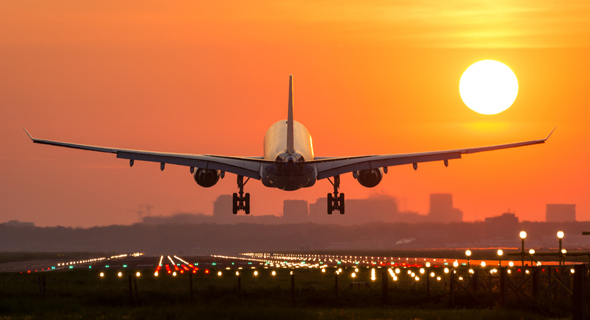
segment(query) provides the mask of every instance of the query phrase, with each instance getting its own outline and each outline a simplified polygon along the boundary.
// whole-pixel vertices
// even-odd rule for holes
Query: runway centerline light
[[[137,272],[136,273],[136,277],[140,277],[141,273],[139,271]]]
[[[101,272],[100,275],[100,277],[104,277],[104,272]]]
[[[122,272],[118,272],[118,277],[122,277]]]

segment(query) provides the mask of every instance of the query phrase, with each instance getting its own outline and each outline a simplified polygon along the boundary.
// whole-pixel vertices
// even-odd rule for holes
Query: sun
[[[510,107],[516,99],[518,92],[518,81],[513,71],[506,65],[500,62],[492,60],[483,60],[473,64],[465,70],[460,80],[459,88],[461,97],[463,101],[469,108],[478,113],[488,115],[497,114],[504,111]]]

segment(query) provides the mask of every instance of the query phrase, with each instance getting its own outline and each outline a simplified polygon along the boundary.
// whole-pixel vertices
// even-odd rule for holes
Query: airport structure
[[[546,222],[571,222],[576,221],[576,215],[575,204],[546,204]]]

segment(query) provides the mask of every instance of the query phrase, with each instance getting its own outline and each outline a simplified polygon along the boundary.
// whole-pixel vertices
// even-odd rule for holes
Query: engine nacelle
[[[365,187],[370,188],[377,186],[381,181],[383,176],[383,172],[381,168],[376,169],[369,169],[357,171],[354,175],[360,184]]]
[[[194,176],[194,178],[198,185],[199,185],[206,188],[214,186],[219,180],[222,173],[218,170],[211,170],[199,168],[195,171]]]

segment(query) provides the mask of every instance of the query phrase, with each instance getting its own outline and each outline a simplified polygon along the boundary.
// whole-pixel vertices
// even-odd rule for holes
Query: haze
[[[473,155],[449,162],[448,169],[441,163],[422,164],[416,172],[409,166],[392,167],[376,189],[363,188],[349,175],[343,176],[342,187],[348,198],[363,198],[377,191],[406,200],[408,209],[426,213],[429,193],[452,193],[467,222],[513,210],[521,220],[544,220],[546,203],[576,203],[578,220],[590,220],[590,180],[588,140],[590,64],[590,5],[582,0],[567,3],[537,2],[533,8],[520,1],[503,1],[474,6],[471,1],[454,1],[437,4],[429,1],[386,3],[263,1],[254,4],[237,1],[160,3],[155,1],[103,2],[55,1],[3,1],[0,7],[0,220],[32,221],[41,226],[87,226],[134,223],[138,216],[128,211],[148,202],[153,205],[152,215],[170,215],[177,212],[211,212],[216,196],[236,192],[235,175],[229,175],[212,189],[199,188],[186,168],[169,165],[163,173],[157,164],[138,163],[132,168],[115,156],[32,144],[20,127],[24,124],[34,137],[107,146],[170,152],[261,156],[263,135],[271,124],[286,117],[288,74],[294,74],[295,119],[305,125],[313,136],[316,157],[411,152],[468,147],[544,138],[555,125],[559,128],[545,145]],[[488,116],[475,113],[462,103],[458,87],[461,74],[472,63],[486,59],[501,61],[514,71],[520,83],[517,101],[504,113]],[[329,181],[321,180],[313,188],[291,192],[268,189],[255,180],[247,185],[254,214],[280,214],[284,199],[304,199],[312,202],[332,191]]]

